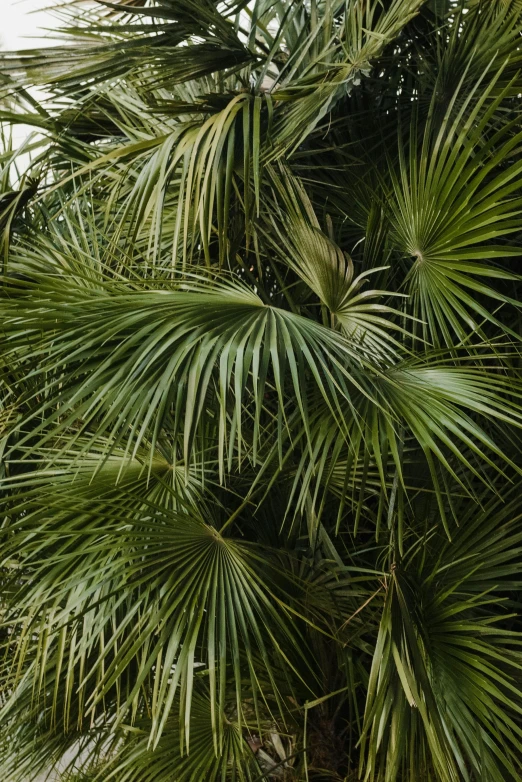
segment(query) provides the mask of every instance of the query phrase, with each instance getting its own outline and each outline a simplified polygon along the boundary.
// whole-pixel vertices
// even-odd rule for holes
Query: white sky
[[[57,22],[52,13],[45,9],[56,2],[56,0],[0,0],[0,50],[11,51],[47,46],[55,43],[50,36],[49,30],[56,29]],[[12,126],[12,135],[14,146],[18,148],[29,135],[34,135],[34,128],[19,124]],[[18,169],[21,173],[29,164],[30,158],[28,154],[23,154],[17,158]],[[38,95],[38,91],[33,89],[33,93]]]
[[[0,49],[11,50],[38,47],[54,43],[46,36],[50,35],[42,29],[46,27],[52,29],[56,27],[56,22],[52,14],[48,11],[42,10],[52,4],[52,0],[0,0]]]

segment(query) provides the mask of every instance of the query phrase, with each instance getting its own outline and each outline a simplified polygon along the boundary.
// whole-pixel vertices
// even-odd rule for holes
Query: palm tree
[[[518,0],[124,0],[94,3],[64,0],[57,11],[64,29],[56,46],[1,55],[0,68],[2,139],[0,213],[1,294],[0,457],[1,496],[0,778],[9,782],[207,782],[279,780],[367,782],[500,782],[522,779],[522,365],[521,361],[522,135],[520,128],[522,5]],[[12,143],[11,126],[32,127],[22,146]]]

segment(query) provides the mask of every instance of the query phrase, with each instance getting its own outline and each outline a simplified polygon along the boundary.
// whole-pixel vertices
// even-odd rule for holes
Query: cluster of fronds
[[[385,782],[512,782],[522,779],[522,460],[521,277],[522,235],[522,4],[514,0],[116,0],[60,3],[62,40],[47,48],[1,55],[0,104],[4,146],[0,159],[1,344],[0,353],[0,577],[0,779],[29,782],[50,771],[65,782],[253,782],[265,779]],[[10,127],[31,126],[26,142],[14,149]]]

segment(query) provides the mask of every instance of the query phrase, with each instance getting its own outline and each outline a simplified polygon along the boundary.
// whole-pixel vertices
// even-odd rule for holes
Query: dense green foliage
[[[522,3],[514,0],[118,0],[104,3],[67,0],[59,12],[66,29],[56,46],[0,56],[0,110],[4,147],[0,159],[1,346],[0,351],[0,780],[32,782],[52,768],[69,782],[256,782],[264,779],[387,782],[498,782],[522,780],[522,319],[522,132],[520,124]],[[11,127],[32,126],[23,145],[12,144]]]

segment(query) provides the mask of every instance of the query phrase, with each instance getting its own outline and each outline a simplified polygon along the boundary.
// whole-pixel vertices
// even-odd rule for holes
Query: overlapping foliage
[[[497,782],[522,779],[522,525],[522,375],[521,368],[522,134],[520,127],[522,5],[516,0],[115,0],[111,2],[60,2],[61,41],[45,49],[2,54],[0,61],[1,179],[0,538],[0,777],[8,782],[30,782],[49,772],[65,782],[200,782],[267,779],[384,782]],[[29,127],[27,141],[13,145],[10,128]]]

